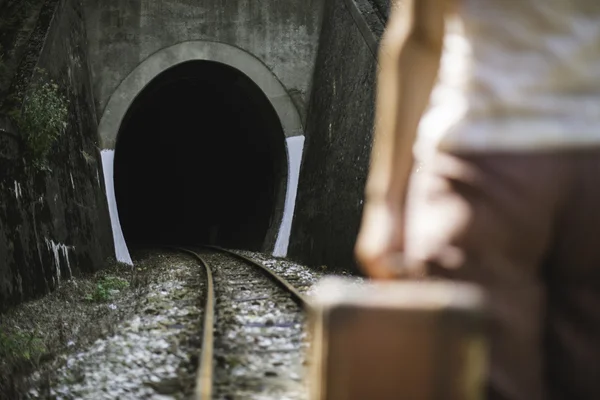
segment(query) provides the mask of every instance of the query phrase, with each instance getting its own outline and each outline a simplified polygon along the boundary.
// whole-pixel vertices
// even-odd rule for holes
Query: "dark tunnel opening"
[[[287,157],[284,134],[277,114],[261,89],[245,74],[229,66],[211,61],[191,61],[170,68],[153,79],[136,98],[124,118],[118,134],[115,152],[115,192],[121,225],[128,246],[133,247],[161,244],[195,245],[209,243],[238,249],[261,250],[270,245],[269,232],[278,227],[282,217],[287,175]]]

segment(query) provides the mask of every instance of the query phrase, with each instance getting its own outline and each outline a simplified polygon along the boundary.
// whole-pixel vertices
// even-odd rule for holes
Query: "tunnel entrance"
[[[162,72],[141,91],[128,110],[120,127],[116,142],[114,167],[115,193],[123,233],[129,247],[162,244],[182,244],[189,245],[210,243],[237,249],[262,250],[269,232],[279,226],[282,217],[287,175],[287,157],[284,133],[277,114],[263,92],[251,79],[235,68],[213,61],[188,61]]]

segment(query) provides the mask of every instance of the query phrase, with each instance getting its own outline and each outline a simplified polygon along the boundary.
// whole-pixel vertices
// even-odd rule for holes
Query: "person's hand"
[[[384,200],[368,200],[364,207],[362,224],[359,233],[355,249],[355,253],[358,261],[365,274],[374,279],[391,279],[399,277],[404,266],[402,253],[404,244],[404,229],[403,206],[392,204]]]

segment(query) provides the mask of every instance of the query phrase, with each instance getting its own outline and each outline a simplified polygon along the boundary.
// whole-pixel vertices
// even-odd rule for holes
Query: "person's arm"
[[[444,37],[444,20],[448,0],[401,0],[394,8],[382,40],[379,60],[381,69],[378,78],[376,113],[376,123],[370,170],[366,188],[366,200],[361,228],[356,247],[356,255],[366,274],[374,278],[391,278],[397,275],[393,269],[395,256],[402,251],[403,217],[404,201],[408,182],[413,163],[413,147],[419,122],[427,105],[439,68]]]

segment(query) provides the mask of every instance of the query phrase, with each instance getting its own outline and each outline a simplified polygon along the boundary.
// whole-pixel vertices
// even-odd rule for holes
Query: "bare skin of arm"
[[[439,68],[444,38],[444,18],[448,5],[446,0],[401,0],[402,5],[395,6],[383,37],[379,56],[380,68],[378,79],[376,111],[376,124],[370,169],[366,189],[366,199],[361,226],[355,250],[358,261],[367,275],[375,279],[388,279],[395,278],[402,274],[401,256],[403,249],[404,214],[405,198],[409,179],[413,165],[413,149],[418,125],[428,103]]]

